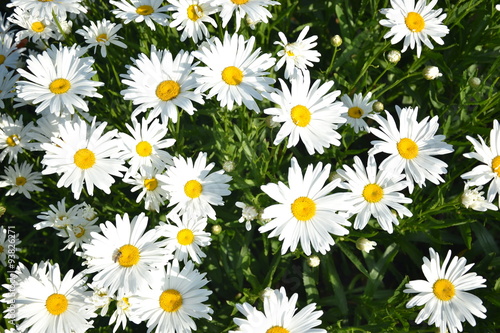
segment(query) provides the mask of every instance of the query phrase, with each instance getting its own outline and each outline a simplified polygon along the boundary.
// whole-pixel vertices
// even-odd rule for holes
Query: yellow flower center
[[[244,78],[243,72],[238,68],[234,66],[230,66],[225,68],[222,72],[222,77],[223,81],[230,85],[239,85],[243,80],[243,76]]]
[[[364,112],[361,108],[357,107],[352,107],[348,109],[348,115],[349,117],[358,119],[362,117],[364,113]]]
[[[311,113],[308,108],[302,105],[296,105],[298,106],[294,106],[291,110],[291,116],[293,123],[297,126],[301,127],[305,127],[310,123],[311,119]]]
[[[288,50],[286,50],[287,55],[291,57],[295,56],[296,55],[292,52],[294,51]]]
[[[0,54],[0,65],[3,64],[6,58],[5,56]]]
[[[203,16],[203,11],[201,7],[199,5],[193,4],[194,5],[190,5],[187,10],[187,15],[190,20],[195,21],[196,21]]]
[[[294,217],[301,221],[307,221],[314,217],[316,213],[316,206],[315,202],[311,199],[307,197],[298,197],[291,205],[291,210]]]
[[[500,176],[500,156],[496,156],[492,161],[492,171],[497,173],[498,176]]]
[[[14,134],[7,137],[6,142],[8,146],[12,147],[16,146],[19,142],[19,136],[15,134]]]
[[[103,34],[99,34],[96,38],[96,40],[98,43],[102,42],[106,42],[108,39],[108,37],[106,33],[101,33]]]
[[[73,231],[75,235],[76,238],[81,238],[85,233],[85,228],[84,228],[80,225],[73,227]]]
[[[140,15],[146,16],[152,14],[154,11],[153,7],[148,5],[141,5],[143,6],[139,6],[136,10],[136,13]]]
[[[44,31],[45,30],[45,26],[42,22],[36,21],[38,22],[33,22],[31,25],[31,29],[34,31],[39,33]]]
[[[237,5],[241,5],[246,3],[250,0],[231,0],[231,2]]]
[[[87,148],[84,148],[77,151],[74,156],[74,162],[76,166],[82,169],[88,169],[92,167],[95,163],[96,161],[95,154]]]
[[[416,143],[412,140],[408,138],[404,138],[399,141],[397,145],[397,149],[401,157],[402,157],[406,159],[413,159],[418,155],[419,151],[419,149]]]
[[[190,180],[185,184],[184,189],[185,194],[189,197],[193,199],[198,197],[201,195],[203,188],[202,184],[196,180]]]
[[[446,279],[439,279],[434,283],[433,288],[433,292],[435,296],[439,299],[444,301],[448,301],[454,297],[455,293],[455,288],[451,281],[450,281]]]
[[[123,310],[127,310],[130,306],[129,299],[128,297],[124,297],[120,300],[119,305]]]
[[[27,180],[25,177],[21,176],[17,177],[16,178],[16,185],[18,186],[22,186],[26,184]]]
[[[267,332],[265,333],[289,333],[289,330],[286,329],[280,326],[274,326],[265,331]]]
[[[179,244],[184,245],[189,245],[193,243],[195,237],[193,233],[190,229],[183,229],[178,232],[177,237]]]
[[[130,244],[127,244],[120,247],[119,252],[119,256],[118,260],[117,260],[120,265],[124,267],[130,267],[137,264],[139,261],[140,257],[140,253],[138,248]]]
[[[423,30],[425,26],[425,22],[423,18],[419,13],[413,12],[409,12],[407,17],[405,19],[405,23],[409,30],[413,32],[419,32]]]
[[[152,191],[156,189],[158,186],[158,182],[156,178],[152,178],[148,179],[145,179],[144,182],[144,186],[148,191]]]
[[[152,146],[149,142],[145,141],[140,141],[136,146],[136,151],[139,156],[144,157],[150,156],[152,152]]]
[[[65,93],[71,88],[71,84],[68,80],[63,78],[59,78],[51,82],[49,86],[49,89],[52,93],[57,94],[61,94]]]
[[[160,306],[164,311],[169,312],[176,312],[181,307],[183,303],[183,299],[181,293],[176,290],[172,289],[168,289],[168,290],[163,291],[161,295],[160,294],[159,302]]]
[[[68,302],[67,298],[63,295],[61,294],[54,293],[47,298],[45,306],[46,306],[47,311],[53,315],[59,315],[63,313],[67,310],[68,306]]]
[[[176,82],[172,80],[165,80],[167,81],[163,81],[159,84],[158,85],[156,89],[156,93],[157,97],[163,101],[168,101],[175,98],[176,97],[180,94],[180,85]]]
[[[364,187],[362,194],[365,200],[371,203],[375,203],[380,201],[383,197],[384,193],[383,189],[377,184],[369,184]]]

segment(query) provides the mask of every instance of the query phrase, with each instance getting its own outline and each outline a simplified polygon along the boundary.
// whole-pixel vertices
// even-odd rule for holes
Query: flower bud
[[[477,77],[473,77],[468,80],[469,85],[473,88],[476,88],[480,86],[481,84],[481,80]]]
[[[377,245],[377,243],[373,241],[371,241],[365,238],[359,238],[356,242],[356,248],[361,251],[368,253]]]
[[[307,262],[308,266],[313,267],[311,268],[318,267],[320,264],[320,258],[316,255],[312,255],[307,258]]]
[[[331,43],[334,47],[338,47],[342,45],[343,41],[341,37],[338,35],[336,35],[331,38]]]
[[[399,51],[395,50],[392,50],[388,52],[386,56],[388,61],[393,64],[397,64],[400,60],[401,58],[401,54]]]
[[[229,172],[233,171],[235,167],[235,163],[232,161],[228,160],[223,163],[222,167],[225,172]]]
[[[433,80],[437,78],[442,76],[442,73],[439,72],[439,68],[435,66],[426,66],[423,71],[422,73],[425,79],[428,80]]]
[[[212,226],[211,230],[214,235],[218,235],[219,234],[222,232],[222,227],[218,224]]]
[[[378,101],[373,104],[372,109],[375,112],[382,112],[384,109],[384,104],[382,102]]]

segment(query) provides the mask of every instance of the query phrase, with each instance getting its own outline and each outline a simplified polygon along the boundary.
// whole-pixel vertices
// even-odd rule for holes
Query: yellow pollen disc
[[[26,184],[27,180],[25,177],[19,176],[21,177],[16,177],[16,185],[18,186],[22,186]]]
[[[348,116],[352,117],[350,118],[354,118],[358,119],[362,117],[364,113],[364,112],[361,108],[357,107],[352,107],[348,109]]]
[[[101,33],[103,34],[99,34],[96,38],[96,41],[99,42],[106,42],[108,39],[108,37],[106,33]]]
[[[291,205],[291,210],[294,217],[301,221],[307,221],[314,217],[316,213],[316,206],[315,202],[311,199],[307,197],[298,197]]]
[[[95,154],[91,151],[88,149],[84,148],[77,151],[74,156],[74,162],[76,166],[82,169],[88,169],[92,167],[95,163],[96,161]]]
[[[127,310],[129,307],[130,306],[129,299],[128,297],[124,297],[121,299],[121,303],[120,305],[123,310]]]
[[[454,297],[455,293],[455,288],[451,281],[450,281],[446,279],[439,279],[434,283],[433,288],[433,292],[435,296],[439,299],[444,301],[448,301],[452,299]]]
[[[193,243],[195,237],[193,233],[190,229],[183,229],[178,232],[177,237],[179,244],[184,245],[189,245]]]
[[[179,95],[181,90],[180,85],[176,82],[172,80],[165,80],[167,81],[163,81],[159,84],[158,85],[156,89],[156,93],[157,97],[163,101],[168,101],[172,99],[173,99]]]
[[[246,3],[250,0],[231,0],[231,2],[237,5],[241,5]]]
[[[492,171],[497,173],[498,176],[500,176],[500,156],[496,156],[492,161]]]
[[[243,76],[244,78],[243,72],[238,68],[234,66],[230,66],[225,68],[222,72],[222,78],[224,82],[230,85],[239,85],[243,80]]]
[[[197,198],[201,195],[203,188],[202,184],[199,181],[195,180],[190,180],[185,184],[184,189],[185,194],[192,199]]]
[[[59,315],[63,313],[67,310],[68,306],[68,301],[66,297],[64,295],[60,294],[54,293],[47,298],[45,306],[46,306],[47,310],[47,311],[53,315]]]
[[[73,230],[76,238],[81,238],[85,233],[85,229],[80,225],[73,227]]]
[[[6,142],[8,146],[12,147],[16,146],[19,142],[19,136],[15,134],[14,134],[7,137]]]
[[[302,105],[296,105],[298,106],[294,106],[291,110],[291,116],[293,123],[297,126],[301,127],[305,127],[310,123],[311,119],[311,113],[308,108]]]
[[[265,333],[289,333],[289,330],[286,329],[280,326],[274,326],[265,331],[267,332]]]
[[[139,156],[144,157],[150,156],[152,152],[152,146],[149,142],[145,141],[140,141],[136,146],[136,151]]]
[[[145,179],[144,182],[144,186],[148,191],[152,191],[156,189],[158,185],[158,182],[156,178],[152,178],[148,179]]]
[[[404,138],[399,141],[397,145],[397,149],[401,157],[405,158],[406,159],[413,159],[417,156],[419,152],[419,148],[416,143],[412,140],[408,138]]]
[[[130,244],[127,244],[120,247],[119,252],[119,256],[118,260],[117,260],[120,265],[124,267],[130,267],[137,264],[139,261],[140,257],[140,253],[138,248]]]
[[[380,201],[383,197],[384,193],[383,189],[378,185],[376,184],[369,184],[365,186],[363,191],[362,194],[365,200],[371,203],[375,203]]]
[[[3,64],[6,58],[4,55],[0,55],[0,65]]]
[[[136,13],[140,15],[146,16],[152,14],[154,11],[153,7],[148,5],[141,5],[143,6],[139,6],[136,10]]]
[[[409,30],[413,32],[419,32],[423,30],[425,26],[425,22],[423,18],[419,13],[413,12],[409,12],[407,17],[405,19],[405,23]]]
[[[292,57],[296,55],[290,50],[287,50],[286,52],[288,56]]]
[[[203,11],[201,7],[199,5],[193,4],[194,5],[190,5],[187,10],[187,15],[190,20],[195,21],[196,21],[203,16]]]
[[[34,31],[39,33],[44,31],[45,29],[45,25],[41,22],[33,22],[31,25],[31,29]]]
[[[59,78],[51,82],[49,86],[49,89],[52,93],[57,94],[61,94],[65,93],[71,88],[71,84],[68,80],[63,78]]]
[[[159,302],[160,306],[164,311],[169,312],[176,312],[181,307],[183,303],[183,299],[181,293],[176,290],[172,289],[168,289],[168,290],[163,291],[161,295],[160,294]]]

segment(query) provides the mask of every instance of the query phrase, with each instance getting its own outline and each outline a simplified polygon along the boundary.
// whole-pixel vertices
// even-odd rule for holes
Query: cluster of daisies
[[[264,209],[260,218],[266,222],[258,230],[282,241],[281,254],[299,248],[308,256],[314,251],[326,254],[334,244],[334,236],[348,235],[350,227],[363,230],[368,224],[392,234],[400,219],[413,216],[408,206],[415,187],[442,183],[448,165],[439,156],[454,152],[438,133],[438,116],[419,118],[417,107],[396,107],[395,112],[375,113],[372,93],[347,95],[332,89],[334,81],[312,80],[309,70],[322,56],[315,48],[317,36],[308,36],[309,26],[303,28],[293,43],[280,31],[277,55],[262,52],[254,36],[247,38],[237,32],[243,22],[252,27],[273,17],[268,7],[280,4],[271,0],[170,0],[166,6],[161,0],[132,0],[110,1],[113,15],[125,25],[134,22],[155,30],[158,25],[179,30],[181,43],[190,38],[198,45],[195,51],[180,50],[176,53],[151,46],[149,54],[138,54],[120,75],[124,87],[120,97],[135,105],[124,133],[94,117],[87,101],[104,97],[97,91],[106,84],[95,79],[95,58],[88,53],[100,51],[98,57],[106,57],[110,48],[127,48],[125,41],[119,34],[123,26],[106,19],[86,24],[86,7],[78,0],[41,1],[35,0],[11,0],[12,14],[0,20],[0,107],[5,107],[4,100],[14,101],[16,107],[33,108],[37,119],[26,124],[21,117],[0,113],[0,163],[8,163],[0,177],[0,188],[7,188],[6,195],[22,194],[30,200],[32,192],[44,191],[42,176],[55,175],[58,188],[69,188],[77,201],[82,194],[93,196],[95,188],[109,195],[117,179],[129,185],[146,211],[167,212],[165,222],[151,223],[144,212],[136,216],[116,215],[115,221],[97,224],[99,218],[94,208],[84,202],[67,208],[64,198],[39,215],[34,229],[52,227],[66,243],[65,247],[83,260],[83,272],[62,274],[59,265],[44,261],[29,268],[20,263],[2,301],[11,305],[5,317],[15,320],[20,332],[86,332],[97,315],[105,316],[113,303],[109,325],[114,324],[114,332],[129,322],[145,322],[149,332],[190,332],[196,329],[195,319],[210,319],[214,311],[206,303],[211,294],[205,274],[195,267],[205,258],[202,248],[211,244],[211,234],[205,231],[209,219],[217,219],[215,206],[223,206],[232,178],[207,160],[209,155],[202,151],[194,158],[174,155],[175,140],[168,137],[168,123],[179,123],[182,111],[190,115],[214,96],[220,107],[229,110],[240,107],[269,116],[273,124],[280,127],[272,144],[279,145],[285,140],[288,148],[302,144],[311,156],[341,144],[341,127],[350,127],[356,134],[371,133],[376,137],[365,161],[355,155],[353,165],[343,165],[332,178],[331,164],[308,165],[304,173],[296,158],[291,158],[287,185],[282,182],[261,185],[261,190],[277,203]],[[404,292],[418,294],[406,306],[425,306],[416,317],[417,324],[427,319],[444,333],[462,331],[462,321],[475,325],[474,316],[484,319],[486,310],[481,300],[467,291],[485,286],[486,279],[468,272],[473,265],[448,253],[442,265],[436,251],[430,248],[430,259],[424,258],[422,269],[426,279],[409,282]],[[327,332],[319,328],[322,313],[311,303],[296,313],[297,293],[288,298],[284,288],[263,293],[264,311],[247,303],[236,305],[244,318],[233,319],[241,332]],[[391,0],[391,7],[380,10],[387,17],[379,22],[391,30],[385,35],[394,45],[404,39],[403,51],[415,48],[419,58],[423,44],[432,50],[431,38],[440,45],[449,29],[441,22],[446,18],[441,9],[434,10],[437,0],[427,4],[425,0]],[[476,151],[464,155],[484,163],[461,176],[467,181],[462,202],[474,210],[499,209],[493,202],[500,187],[500,128],[496,120],[490,135],[490,148],[483,139],[468,138]],[[75,32],[84,38],[85,45],[64,45],[65,35],[72,32],[73,22],[84,22]],[[247,229],[260,212],[242,202],[237,202]],[[224,29],[234,20],[236,33],[210,37],[217,25],[215,15],[220,17]],[[0,229],[0,259],[5,265],[6,230]],[[41,153],[39,172],[26,156],[31,152]],[[24,63],[26,39],[42,51],[29,53]],[[481,187],[491,181],[486,200]],[[261,110],[264,99],[275,106]],[[277,88],[274,76],[282,74]],[[363,250],[374,245],[366,240]]]

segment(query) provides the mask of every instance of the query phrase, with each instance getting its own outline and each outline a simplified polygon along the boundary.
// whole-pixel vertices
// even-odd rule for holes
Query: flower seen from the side
[[[114,301],[116,301],[116,307],[115,311],[111,314],[109,322],[110,327],[114,322],[113,332],[116,332],[121,325],[122,330],[125,330],[128,322],[132,314],[130,310],[130,306],[129,299],[130,295],[124,295]]]
[[[376,245],[377,247],[377,243],[375,241],[371,241],[363,237],[362,237],[358,239],[355,244],[357,249],[363,252],[368,253],[375,248]]]
[[[235,16],[236,26],[236,31],[238,31],[242,20],[245,16],[252,22],[257,22],[261,21],[267,24],[268,20],[272,15],[267,8],[267,6],[281,4],[277,1],[269,0],[214,0],[212,5],[222,7],[220,14],[222,21],[222,27],[225,28],[233,16]]]
[[[11,196],[17,193],[23,194],[26,198],[31,199],[30,192],[36,191],[37,192],[41,192],[44,190],[37,185],[42,183],[42,179],[41,181],[42,174],[36,171],[32,171],[33,165],[25,161],[20,165],[16,163],[16,164],[5,167],[4,175],[0,175],[0,188],[5,187],[10,187],[10,188],[5,195]]]
[[[242,223],[245,222],[245,227],[247,231],[251,231],[251,222],[257,218],[259,214],[259,213],[255,207],[238,201],[238,202],[235,203],[235,206],[242,209],[242,214],[238,222]]]
[[[163,26],[167,26],[168,24],[169,15],[166,14],[168,6],[163,6],[163,0],[123,0],[115,1],[111,0],[109,3],[119,8],[112,10],[112,13],[118,18],[124,20],[124,24],[127,24],[133,21],[137,23],[145,22],[145,23],[151,30],[156,31],[155,22]]]
[[[191,37],[195,43],[197,43],[210,35],[206,24],[210,24],[215,28],[217,28],[217,22],[209,15],[211,15],[219,11],[218,7],[213,5],[211,0],[170,0],[168,10],[173,11],[172,16],[172,20],[169,26],[183,32],[180,37],[181,42]]]
[[[480,185],[475,188],[471,188],[470,184],[466,181],[464,188],[464,192],[461,197],[461,201],[465,208],[474,210],[479,211],[494,210],[498,210],[497,206],[491,202],[487,201],[484,197],[484,191],[482,191],[483,187]]]
[[[365,119],[368,115],[372,113],[374,104],[378,100],[370,100],[373,93],[368,92],[364,98],[361,93],[354,94],[352,100],[348,95],[344,95],[340,98],[345,107],[347,107],[347,111],[341,115],[346,119],[348,124],[354,129],[355,133],[362,131],[370,132],[370,128]]]
[[[117,24],[105,19],[101,19],[103,20],[95,22],[90,22],[90,26],[83,26],[83,29],[76,30],[76,32],[84,37],[87,44],[89,48],[94,47],[94,54],[98,46],[100,46],[100,52],[102,57],[107,57],[107,47],[112,44],[122,48],[127,48],[127,45],[119,40],[123,38],[116,33],[121,29],[122,25],[121,24]]]
[[[427,66],[423,69],[422,73],[423,77],[427,80],[433,80],[437,78],[442,76],[442,73],[440,73],[439,68],[435,66]]]

